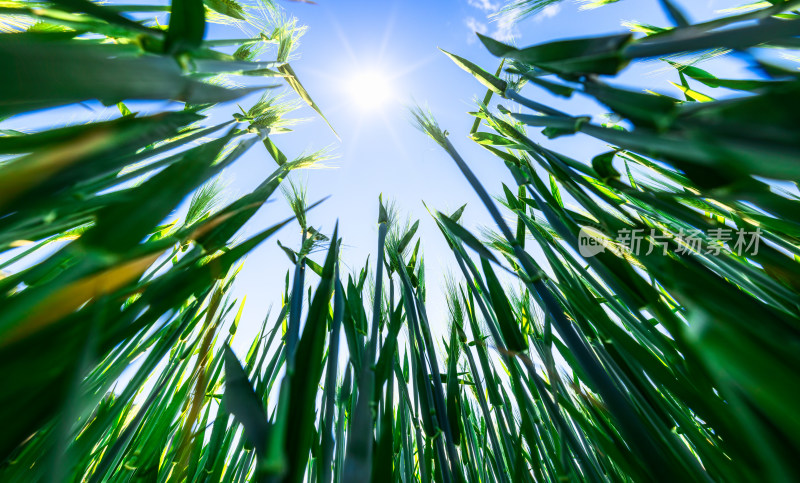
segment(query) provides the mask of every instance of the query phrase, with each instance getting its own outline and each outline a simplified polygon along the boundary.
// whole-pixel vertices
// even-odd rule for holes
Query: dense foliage
[[[795,1],[777,2],[705,23],[692,25],[672,2],[663,2],[676,27],[636,26],[637,32],[518,48],[481,36],[485,48],[504,61],[494,75],[456,54],[446,54],[488,88],[469,136],[511,171],[517,187],[499,186],[494,200],[429,112],[415,108],[414,121],[450,155],[485,206],[498,228],[479,237],[461,223],[463,208],[451,214],[432,211],[461,278],[448,283],[449,330],[440,341],[427,312],[425,270],[416,223],[402,224],[389,204],[379,201],[378,260],[349,275],[339,270],[339,233],[324,235],[306,222],[306,192],[294,184],[284,191],[296,216],[234,245],[231,239],[294,169],[316,163],[315,155],[289,161],[272,141],[290,108],[269,95],[231,121],[206,126],[216,104],[249,93],[208,82],[220,73],[269,77],[285,82],[316,109],[286,61],[297,30],[291,21],[264,27],[252,40],[209,40],[203,38],[203,19],[222,14],[254,23],[247,7],[227,1],[174,0],[168,27],[119,15],[162,7],[102,6],[80,0],[3,4],[1,12],[39,19],[25,31],[0,37],[0,61],[17,74],[0,77],[0,113],[5,116],[95,99],[122,111],[118,119],[28,134],[5,131],[0,138],[0,226],[5,268],[29,259],[28,265],[3,277],[0,339],[3,481],[140,481],[710,481],[794,481],[800,437],[795,388],[800,387],[799,211],[797,197],[781,187],[798,181],[800,74],[765,57],[764,50],[793,48],[800,30]],[[243,356],[231,351],[243,305],[229,296],[239,258],[293,220],[303,234],[296,249],[282,246],[294,266],[286,276],[282,307],[263,326]],[[254,191],[225,207],[214,207],[214,175],[261,140],[279,168]],[[676,74],[684,99],[616,87],[611,79],[634,61],[658,57]],[[590,135],[610,145],[609,151],[587,160],[573,159],[532,140],[533,126],[549,138]],[[615,114],[613,123],[570,114],[531,99],[538,87],[560,97],[589,96]],[[696,65],[709,54],[742,56],[758,70],[750,79],[720,78]],[[145,98],[184,101],[184,108],[144,116],[131,113],[122,101]],[[725,230],[760,234],[758,247],[717,236]],[[64,75],[46,76],[48,61],[27,62],[33,55],[65,65]],[[186,219],[162,223],[191,194]],[[271,43],[277,46],[276,61],[255,61]],[[641,233],[638,248],[617,239],[622,233]],[[581,251],[588,232],[596,242],[593,253]]]

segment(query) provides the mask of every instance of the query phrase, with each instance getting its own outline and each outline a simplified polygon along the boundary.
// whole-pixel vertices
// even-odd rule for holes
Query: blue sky
[[[500,193],[502,183],[513,184],[504,166],[466,138],[473,120],[467,113],[486,92],[472,77],[455,66],[437,47],[467,58],[489,70],[495,70],[499,60],[487,53],[472,33],[476,29],[523,46],[563,38],[620,32],[622,21],[634,20],[664,26],[669,25],[656,0],[627,0],[595,10],[581,11],[579,2],[569,0],[517,25],[491,21],[486,17],[500,6],[493,0],[400,1],[378,2],[320,0],[317,5],[283,2],[279,4],[309,28],[291,65],[340,135],[340,142],[309,108],[302,109],[298,115],[312,119],[293,132],[274,139],[289,156],[329,145],[338,158],[327,163],[333,168],[297,173],[308,184],[309,200],[332,196],[309,216],[310,222],[330,234],[337,219],[344,239],[343,268],[359,269],[370,252],[373,260],[377,242],[377,202],[379,193],[395,201],[401,213],[421,222],[419,231],[426,260],[430,316],[436,327],[446,327],[442,280],[454,264],[451,254],[422,202],[434,209],[450,212],[467,202],[464,224],[474,230],[491,224],[481,204],[447,155],[411,125],[406,107],[415,101],[429,107],[467,161],[492,193]],[[274,242],[269,242],[250,255],[238,281],[237,292],[249,294],[241,327],[259,325],[270,303],[277,309],[288,260]],[[347,85],[365,71],[376,71],[391,79],[392,99],[379,109],[363,110]],[[275,167],[261,146],[255,146],[227,175],[232,192],[245,192]],[[655,63],[630,68],[620,80],[627,85],[662,85],[661,92],[677,95],[667,82],[678,77]],[[582,135],[547,142],[561,151],[587,161],[605,146]],[[605,110],[586,101],[555,99],[529,86],[525,93],[577,114],[603,114]],[[737,6],[740,2],[707,0],[681,3],[694,22],[709,18],[715,10]],[[278,196],[273,204],[266,206],[250,224],[252,232],[278,220],[289,211]],[[299,234],[289,227],[277,236],[284,244],[297,247]]]
[[[467,203],[463,223],[477,234],[482,226],[493,227],[486,212],[450,158],[409,122],[408,106],[417,103],[428,106],[460,152],[491,193],[501,193],[501,183],[514,185],[504,165],[466,138],[474,119],[467,114],[486,90],[439,51],[440,47],[494,72],[499,62],[476,41],[474,30],[523,46],[566,38],[622,32],[624,20],[669,26],[657,0],[626,0],[595,10],[581,10],[582,1],[568,0],[516,25],[486,18],[501,6],[500,0],[385,1],[381,2],[321,0],[316,5],[278,0],[278,4],[308,28],[291,66],[340,135],[339,140],[308,106],[292,114],[310,120],[297,126],[295,132],[274,137],[276,143],[290,158],[328,146],[336,158],[327,163],[329,168],[296,172],[295,179],[307,184],[309,200],[331,197],[308,215],[311,225],[330,235],[337,220],[344,243],[342,255],[343,276],[360,269],[369,254],[374,266],[377,237],[378,195],[394,200],[402,216],[419,221],[428,285],[428,311],[435,329],[448,325],[443,297],[444,279],[454,265],[452,256],[422,201],[432,209],[450,212]],[[296,249],[301,233],[291,225],[250,254],[235,287],[236,297],[248,296],[237,344],[248,344],[272,304],[277,314],[289,261],[274,240]],[[256,144],[231,168],[223,172],[228,201],[251,190],[276,167],[261,144]],[[88,117],[120,115],[114,108],[104,110],[96,101],[81,107],[68,107],[4,121],[0,126],[31,129],[82,122]],[[657,61],[632,65],[614,83],[651,88],[676,96],[680,93],[668,83],[678,80],[675,72]],[[548,141],[532,130],[531,137],[558,151],[586,161],[607,147],[581,134]],[[522,94],[572,114],[603,115],[607,110],[581,98],[557,99],[529,85]],[[363,108],[372,99],[352,90],[353,81],[369,72],[389,80],[388,98],[379,108]],[[240,236],[251,235],[291,215],[287,205],[278,193],[249,223]],[[693,22],[711,18],[715,11],[740,5],[742,0],[680,0],[680,4]],[[740,75],[746,64],[733,58],[714,62],[713,71]],[[243,37],[232,27],[209,24],[207,38]],[[260,93],[238,101],[245,109],[256,102]],[[132,109],[146,111],[149,103],[131,103]],[[234,112],[236,105],[219,108],[226,113]],[[308,278],[316,286],[315,275]]]

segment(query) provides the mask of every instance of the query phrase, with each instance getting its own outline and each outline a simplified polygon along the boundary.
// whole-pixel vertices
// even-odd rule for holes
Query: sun
[[[371,111],[379,109],[394,100],[395,95],[390,77],[379,70],[365,70],[357,73],[347,82],[347,86],[352,102],[362,111]]]

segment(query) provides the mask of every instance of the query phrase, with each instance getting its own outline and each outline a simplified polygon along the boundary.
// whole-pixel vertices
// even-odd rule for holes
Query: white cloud
[[[506,42],[517,36],[514,19],[510,16],[500,16],[496,22],[496,28],[491,36],[498,41]]]
[[[540,22],[546,19],[552,18],[559,14],[561,10],[561,4],[551,4],[543,9],[539,14],[535,17],[537,22]]]
[[[541,15],[546,18],[551,18],[556,16],[561,10],[561,4],[552,4],[542,9]]]
[[[479,21],[473,17],[469,17],[465,19],[465,23],[470,32],[467,38],[467,43],[471,44],[475,42],[477,39],[474,33],[477,32],[482,34],[486,34],[488,32],[488,28],[486,24]]]
[[[492,13],[496,11],[500,7],[499,3],[494,3],[490,0],[467,0],[468,4],[473,7],[484,11]]]
[[[519,35],[518,34],[512,15],[503,15],[492,18],[494,26],[490,36],[500,41],[506,42]],[[499,11],[502,2],[490,0],[467,0],[467,3],[472,7],[482,11],[490,18]],[[476,39],[474,32],[485,34],[489,33],[489,25],[472,17],[465,18],[465,23],[470,30],[470,35],[467,40],[471,45]],[[558,13],[560,7],[554,5],[545,9],[543,13],[548,17],[553,16]]]

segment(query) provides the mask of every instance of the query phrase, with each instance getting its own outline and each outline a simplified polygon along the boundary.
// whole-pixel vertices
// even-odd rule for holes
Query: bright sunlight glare
[[[350,79],[347,85],[348,90],[353,101],[360,111],[365,111],[375,110],[384,106],[392,100],[394,96],[390,78],[382,72],[375,70],[366,70],[358,73]]]

